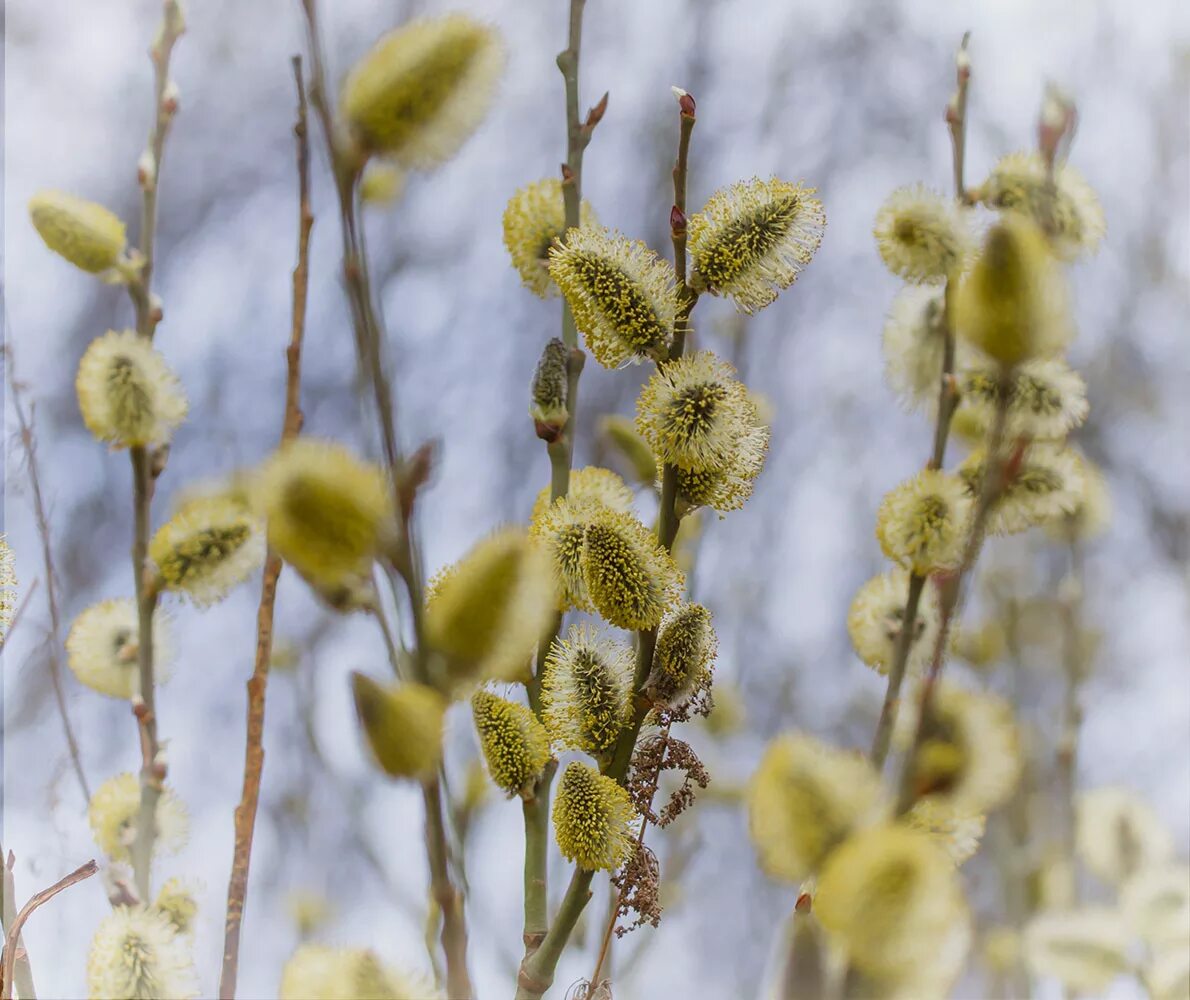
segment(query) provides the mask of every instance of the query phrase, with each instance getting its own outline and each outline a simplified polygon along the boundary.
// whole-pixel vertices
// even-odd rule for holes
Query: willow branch
[[[0,860],[2,883],[2,899],[0,899],[0,915],[5,933],[15,921],[17,914],[15,898],[15,881],[13,873],[16,858],[10,853],[6,854],[0,846]],[[23,940],[18,933],[13,946],[15,959],[12,977],[12,981],[21,1000],[36,1000],[36,994],[29,957],[24,947]],[[4,977],[3,982],[10,981]],[[4,973],[0,971],[0,978]]]
[[[243,911],[247,890],[250,861],[265,755],[263,744],[266,690],[272,649],[275,597],[283,561],[271,551],[265,561],[257,620],[257,639],[253,674],[247,683],[247,716],[245,758],[241,798],[234,815],[235,840],[227,900],[223,956],[219,992],[220,1000],[231,1000],[235,997]],[[294,127],[299,192],[297,262],[292,275],[293,290],[290,339],[286,351],[287,376],[281,442],[297,437],[304,420],[300,404],[302,343],[304,337],[309,278],[309,242],[314,221],[309,194],[309,153],[307,111],[301,57],[293,56],[292,65],[298,97],[297,119]]]
[[[590,885],[595,873],[576,866],[558,912],[536,951],[526,957],[518,977],[517,1000],[539,1000],[552,984],[557,963],[591,894]],[[680,357],[684,347],[690,313],[697,299],[686,283],[687,266],[684,212],[678,225],[676,206],[685,204],[687,165],[690,137],[695,121],[693,99],[681,106],[678,156],[673,174],[675,211],[670,213],[675,251],[675,273],[685,294],[676,318],[670,360]],[[648,700],[640,695],[651,670],[657,635],[656,628],[638,632],[633,687],[635,705],[631,721],[621,732],[605,773],[621,784],[625,784],[637,738],[650,708]],[[677,532],[676,499],[676,472],[668,466],[664,471],[658,532],[659,542],[670,552]]]
[[[133,481],[134,527],[132,558],[138,621],[138,654],[139,700],[134,705],[142,751],[141,790],[135,838],[130,850],[137,892],[142,900],[150,899],[152,854],[156,831],[155,816],[167,769],[160,749],[155,701],[153,622],[159,593],[147,559],[151,520],[151,506],[156,479],[163,470],[168,450],[134,446],[129,449]],[[138,172],[143,194],[139,252],[141,257],[139,274],[127,286],[135,308],[137,333],[151,340],[163,313],[152,292],[160,179],[165,140],[177,108],[176,98],[169,93],[169,64],[174,45],[184,30],[184,20],[177,0],[163,0],[161,25],[149,53],[154,71],[154,107],[147,147]]]
[[[92,859],[44,890],[35,894],[22,908],[7,929],[2,970],[0,968],[0,1000],[12,1000],[12,988],[14,976],[14,968],[17,958],[18,944],[23,926],[34,911],[65,889],[95,874],[98,869],[97,863]]]
[[[921,599],[926,581],[924,575],[910,573],[905,610],[890,666],[887,686],[869,758],[878,770],[882,768],[888,755]],[[959,279],[957,275],[949,275],[945,284],[943,318],[943,351],[932,452],[927,468],[937,470],[943,467],[952,418],[959,401],[955,377],[955,342],[954,315]],[[967,48],[970,32],[963,36],[956,60],[956,91],[947,107],[946,121],[951,141],[956,199],[962,203],[967,200],[964,178],[965,145],[967,117],[966,112],[970,70]]]
[[[61,619],[57,585],[57,573],[54,561],[48,514],[40,479],[32,412],[26,413],[20,387],[13,374],[12,355],[10,350],[7,357],[7,373],[19,435],[29,479],[35,519],[40,542],[47,603],[50,619],[49,653],[50,679],[56,707],[62,726],[72,767],[85,803],[89,803],[91,793],[82,762],[78,743],[67,707],[63,682],[60,652]]]
[[[1085,675],[1084,640],[1081,624],[1084,580],[1082,551],[1078,541],[1072,537],[1068,547],[1069,569],[1062,596],[1062,661],[1064,677],[1064,696],[1062,730],[1057,753],[1057,765],[1060,791],[1059,800],[1062,811],[1061,831],[1063,855],[1069,863],[1068,905],[1077,905],[1077,881],[1074,877],[1076,824],[1075,815],[1075,796],[1077,787],[1078,744],[1083,718],[1081,702],[1082,681]]]

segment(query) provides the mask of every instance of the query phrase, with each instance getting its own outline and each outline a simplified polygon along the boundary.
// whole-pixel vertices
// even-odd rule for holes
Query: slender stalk
[[[552,984],[557,963],[591,894],[590,885],[595,873],[576,866],[553,922],[536,950],[525,956],[518,979],[517,1000],[539,1000]],[[674,210],[671,214],[671,228],[675,251],[675,273],[684,292],[683,305],[676,317],[670,360],[680,357],[685,344],[685,332],[697,297],[689,288],[686,281],[687,262],[684,212],[678,211],[678,205],[685,205],[688,151],[690,138],[695,122],[693,99],[681,106],[678,154],[673,173],[675,189]],[[623,786],[626,780],[637,738],[650,707],[646,699],[637,695],[633,716],[620,735],[605,773]],[[658,536],[664,548],[670,552],[677,532],[676,499],[676,472],[668,467],[664,470]],[[637,654],[632,691],[640,692],[651,671],[657,636],[657,629],[639,631],[637,638]]]
[[[910,573],[905,610],[890,666],[886,690],[869,758],[877,769],[882,769],[888,755],[921,599],[926,579],[919,574]],[[927,468],[936,470],[943,468],[951,421],[959,400],[954,378],[955,358],[954,311],[959,279],[957,275],[949,275],[945,285],[943,319],[943,358],[940,376],[936,419],[931,456]],[[962,204],[968,201],[964,177],[965,147],[970,66],[967,50],[970,32],[964,34],[956,60],[956,91],[947,108],[946,121],[951,141],[955,195]]]
[[[1068,546],[1069,569],[1062,601],[1062,632],[1064,687],[1062,731],[1057,754],[1057,765],[1060,791],[1059,798],[1062,814],[1060,825],[1063,855],[1068,862],[1069,882],[1066,888],[1069,897],[1064,903],[1071,906],[1077,905],[1077,880],[1075,876],[1075,797],[1077,786],[1078,743],[1083,717],[1081,702],[1082,683],[1085,673],[1083,632],[1081,627],[1082,613],[1083,563],[1082,550],[1077,540],[1072,538]]]
[[[2,899],[0,899],[0,914],[5,932],[15,922],[17,915],[15,896],[15,881],[13,873],[15,858],[10,852],[7,856],[0,846],[0,860],[2,883]],[[20,1000],[36,1000],[36,995],[30,960],[19,933],[13,945],[14,961],[12,980]]]
[[[66,704],[59,644],[62,631],[56,567],[54,561],[47,508],[42,489],[31,413],[26,413],[20,387],[15,378],[12,363],[12,354],[9,350],[6,366],[18,431],[28,473],[36,525],[40,541],[47,602],[50,618],[49,664],[51,685],[57,710],[62,726],[73,771],[85,802],[89,804],[91,793],[83,766],[78,743]]]
[[[308,34],[311,69],[310,103],[320,121],[334,177],[338,201],[343,252],[343,275],[353,320],[353,327],[360,369],[370,382],[384,456],[391,476],[401,530],[390,561],[406,585],[415,644],[412,657],[416,677],[428,677],[422,617],[424,599],[420,563],[413,538],[412,512],[415,490],[402,488],[406,466],[400,450],[395,421],[395,395],[385,369],[383,353],[383,330],[375,309],[358,208],[358,183],[363,164],[339,142],[327,88],[316,0],[302,0]],[[449,873],[451,856],[442,810],[443,802],[437,779],[425,787],[425,829],[432,892],[441,909],[443,920],[441,937],[445,955],[447,987],[452,1000],[473,995],[466,965],[466,934],[463,900]]]
[[[270,551],[264,565],[257,622],[257,639],[253,674],[247,683],[247,718],[244,775],[240,802],[235,811],[235,842],[228,888],[222,968],[219,990],[220,1000],[230,1000],[235,997],[242,921],[248,881],[250,861],[265,756],[263,742],[265,703],[273,636],[273,621],[277,585],[282,569],[282,559]],[[294,127],[298,181],[298,236],[297,260],[292,277],[293,288],[290,339],[286,351],[286,388],[281,442],[297,437],[304,419],[300,404],[301,360],[309,282],[309,243],[314,221],[309,194],[309,151],[306,97],[300,56],[293,56],[292,65],[298,97],[297,119]]]
[[[567,47],[555,59],[564,81],[566,124],[566,160],[561,169],[565,225],[568,230],[580,226],[584,153],[606,105],[607,97],[589,111],[585,121],[580,120],[579,68],[585,0],[569,0]],[[525,832],[523,926],[524,959],[535,951],[548,931],[548,863],[550,791],[557,764],[549,764],[522,805]],[[561,332],[567,351],[567,423],[559,437],[547,447],[551,467],[550,500],[568,495],[578,421],[579,382],[585,363],[585,353],[579,348],[576,324],[569,304],[563,298]],[[539,645],[536,670],[526,686],[530,708],[541,718],[540,693],[544,666],[554,639],[560,634],[564,617],[559,613],[551,630]]]
[[[12,1000],[13,993],[14,967],[17,960],[18,942],[24,925],[33,912],[63,890],[95,874],[98,870],[97,864],[93,858],[46,889],[35,894],[21,909],[15,918],[7,928],[2,968],[0,968],[0,1000]]]
[[[160,748],[155,701],[153,622],[159,592],[150,571],[147,554],[151,523],[151,505],[156,481],[167,459],[167,449],[150,450],[140,445],[129,449],[133,480],[134,528],[132,558],[138,619],[138,668],[140,701],[134,705],[142,750],[141,791],[135,838],[130,850],[136,888],[142,902],[150,899],[152,854],[156,832],[155,815],[167,769]],[[139,171],[142,194],[139,274],[127,285],[136,313],[137,334],[151,340],[163,313],[152,292],[152,278],[156,261],[156,234],[161,168],[166,138],[177,109],[176,99],[169,94],[169,65],[173,47],[186,28],[178,0],[163,0],[161,25],[149,53],[154,71],[154,108],[148,143]]]
[[[915,735],[902,767],[896,815],[902,815],[911,808],[917,797],[913,782],[914,764],[925,738],[938,680],[945,662],[951,627],[961,607],[965,584],[979,557],[986,535],[987,519],[993,505],[1003,489],[1007,466],[1002,454],[1007,418],[1009,394],[1007,390],[1011,373],[1002,372],[997,394],[998,403],[989,437],[986,465],[959,567],[941,589],[940,625],[933,646],[930,667],[923,685]]]

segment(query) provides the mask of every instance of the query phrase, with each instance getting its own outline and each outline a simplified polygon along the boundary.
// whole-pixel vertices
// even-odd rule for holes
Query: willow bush
[[[166,0],[152,47],[155,113],[137,171],[143,208],[135,247],[115,213],[71,194],[47,191],[31,199],[29,216],[49,251],[129,295],[128,328],[100,331],[76,362],[79,417],[112,462],[131,465],[132,596],[115,594],[78,614],[64,639],[68,666],[82,686],[129,703],[143,766],[90,790],[88,814],[112,907],[94,933],[86,974],[92,997],[192,997],[213,971],[192,946],[198,911],[187,879],[164,874],[189,825],[183,797],[173,787],[154,694],[172,668],[171,616],[195,614],[246,583],[261,586],[255,670],[249,686],[243,797],[235,816],[219,995],[235,996],[251,843],[264,769],[262,739],[277,578],[287,566],[335,613],[367,617],[389,668],[351,676],[359,734],[375,763],[377,796],[386,779],[421,789],[429,898],[425,968],[394,968],[375,951],[320,942],[317,899],[302,908],[307,940],[275,974],[281,997],[473,997],[469,944],[504,934],[523,954],[507,995],[600,998],[623,994],[610,956],[621,936],[662,919],[662,896],[682,872],[662,871],[658,846],[716,779],[687,736],[699,717],[712,735],[731,727],[731,690],[715,705],[718,613],[689,594],[699,535],[746,507],[769,450],[768,406],[698,334],[695,309],[705,296],[725,297],[742,315],[779,308],[819,249],[827,213],[813,186],[784,176],[740,178],[697,207],[687,205],[687,173],[698,170],[697,100],[681,88],[652,96],[673,114],[672,248],[658,248],[604,227],[583,194],[585,149],[602,131],[607,95],[582,115],[578,81],[583,0],[571,0],[568,43],[558,57],[566,98],[553,130],[567,139],[562,171],[504,193],[503,242],[527,293],[557,301],[558,337],[542,336],[540,362],[525,377],[526,423],[548,454],[552,474],[523,520],[477,538],[462,560],[429,573],[420,560],[415,510],[437,455],[401,449],[387,337],[362,236],[361,205],[416,195],[416,173],[437,169],[465,144],[492,104],[507,54],[498,30],[464,15],[420,18],[382,35],[336,87],[326,76],[315,2],[304,0],[309,50],[294,66],[298,88],[298,252],[281,444],[258,465],[183,491],[172,512],[153,504],[158,480],[178,476],[168,446],[179,424],[200,414],[153,338],[165,307],[153,290],[159,173],[180,106],[169,60],[186,27],[178,0]],[[1096,195],[1069,162],[1076,109],[1058,90],[1044,95],[1033,149],[1008,153],[974,184],[964,158],[971,60],[963,40],[945,118],[953,150],[953,187],[947,194],[916,183],[890,192],[873,224],[880,258],[905,285],[890,305],[882,339],[886,380],[903,405],[922,413],[921,466],[882,499],[874,534],[889,567],[858,589],[845,622],[859,660],[882,676],[887,693],[869,745],[849,746],[790,730],[768,743],[740,797],[753,842],[717,848],[750,853],[789,896],[766,987],[774,997],[944,997],[969,969],[999,995],[1025,996],[1032,984],[1056,979],[1068,993],[1095,993],[1128,974],[1155,998],[1187,996],[1190,875],[1150,810],[1124,789],[1075,790],[1080,688],[1094,663],[1081,618],[1083,552],[1109,518],[1104,478],[1068,439],[1089,412],[1084,381],[1064,358],[1075,333],[1064,269],[1098,249],[1106,229]],[[1051,619],[1060,633],[1065,714],[1048,733],[1028,732],[986,680],[1026,638],[1005,614],[970,623],[962,615],[984,549],[1022,531],[1066,560]],[[376,455],[360,454],[302,422],[300,381],[312,205],[309,175],[328,162],[342,242],[342,275],[359,365],[380,442]],[[470,716],[488,780],[523,813],[523,910],[522,929],[478,925],[469,906],[460,826],[482,788],[449,795],[444,724],[452,713]],[[634,414],[587,414],[578,389],[588,357],[607,369],[647,368]],[[1000,911],[973,921],[963,866],[987,850],[1003,880]],[[589,977],[565,987],[553,980],[584,913],[597,923]],[[573,463],[576,439],[597,427],[632,477]],[[20,925],[6,910],[8,974],[25,998],[41,956],[18,951]],[[1057,780],[1042,820],[1023,816],[1022,781]],[[12,624],[18,596],[6,547],[0,573],[4,628]],[[1080,868],[1111,889],[1110,903],[1083,901]],[[984,843],[996,813],[1015,815],[1005,843]],[[590,905],[597,884],[611,885],[605,914]],[[991,587],[993,610],[1012,600],[1003,579]]]

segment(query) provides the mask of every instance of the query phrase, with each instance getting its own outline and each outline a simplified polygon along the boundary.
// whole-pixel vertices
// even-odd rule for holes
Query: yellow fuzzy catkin
[[[636,816],[627,791],[613,780],[581,762],[575,761],[569,764],[563,774],[554,804],[553,817],[556,840],[563,856],[587,871],[616,870],[631,854]]]
[[[940,196],[919,185],[897,188],[885,201],[875,219],[874,234],[881,257],[890,271],[911,283],[940,283],[949,275],[962,269],[971,250],[970,239],[960,211],[953,201]]]
[[[611,231],[592,227],[570,230],[562,241],[550,249],[549,271],[570,306],[578,329],[583,333],[588,348],[602,366],[613,369],[630,360],[666,357],[677,310],[677,296],[673,268],[640,241],[633,241]]]
[[[657,370],[642,389],[637,402],[636,428],[662,461],[693,473],[720,473],[727,469],[742,440],[758,422],[757,409],[745,386],[734,378],[735,368],[709,351],[700,351],[669,362]]]
[[[816,872],[830,852],[854,832],[880,820],[887,810],[878,775],[867,761],[858,754],[840,751],[804,734],[791,733],[771,741],[748,787],[749,829],[763,868],[774,878],[797,883]]]
[[[1101,995],[1116,978],[1128,969],[1132,936],[1122,916],[1117,910],[1103,906],[1088,906],[1080,909],[1039,913],[1030,920],[1024,931],[1024,957],[1026,966],[1034,976],[1055,978],[1073,992]]]
[[[88,818],[96,843],[114,861],[126,861],[130,859],[129,848],[136,835],[136,826],[140,803],[140,785],[136,776],[130,773],[122,773],[107,780],[92,794],[88,809]],[[158,799],[156,817],[155,852],[171,853],[180,848],[186,839],[189,825],[188,816],[183,804],[171,790],[166,788]]]
[[[172,878],[164,883],[154,903],[154,907],[166,915],[178,934],[190,933],[193,929],[198,908],[193,891],[182,879]]]
[[[928,468],[886,494],[879,510],[876,532],[885,555],[920,575],[956,567],[960,562],[966,538],[972,503],[963,480],[957,476]]]
[[[531,787],[541,775],[550,757],[548,733],[530,709],[485,689],[479,689],[472,695],[471,704],[473,717],[481,748],[490,776],[495,784],[511,795],[518,794]]]
[[[110,331],[92,341],[80,361],[76,379],[76,390],[84,424],[96,438],[117,448],[163,444],[168,442],[177,426],[185,419],[188,407],[182,387],[160,353],[153,348],[152,343],[132,330]]]
[[[126,245],[125,226],[115,214],[101,205],[57,191],[41,191],[29,201],[29,211],[32,222],[47,247],[84,271],[98,275],[115,269],[122,261]]]
[[[12,623],[16,609],[17,580],[14,567],[14,556],[4,535],[0,533],[0,640],[4,639]]]
[[[263,464],[254,482],[251,496],[253,509],[267,520],[268,544],[311,583],[332,589],[369,576],[372,562],[393,539],[396,529],[391,485],[380,467],[363,461],[339,444],[303,437],[287,443]]]
[[[342,87],[340,107],[353,135],[365,154],[378,153],[388,156],[405,168],[430,169],[452,157],[480,124],[489,109],[505,60],[503,43],[495,30],[467,16],[455,14],[444,17],[418,19],[382,37],[348,74]]]
[[[902,978],[929,961],[953,924],[967,921],[967,911],[953,864],[926,834],[903,826],[881,825],[856,834],[831,853],[822,869],[814,899],[814,912],[834,939],[845,948],[852,963],[867,975],[878,980]]]
[[[181,507],[170,520],[157,531],[150,542],[149,555],[156,567],[163,588],[184,594],[201,607],[219,601],[263,563],[265,551],[263,524],[245,505],[232,497],[214,495],[195,498]]]
[[[403,972],[386,966],[371,949],[338,948],[312,942],[302,944],[285,963],[278,992],[279,1000],[443,1000],[443,993],[422,976]]]
[[[351,678],[356,713],[374,758],[382,770],[391,777],[423,781],[433,779],[442,757],[443,726],[446,702],[436,690],[420,684],[383,685],[356,671]]]
[[[982,251],[960,284],[956,305],[955,323],[958,334],[1002,366],[1010,368],[1032,358],[1052,356],[1065,348],[1073,335],[1064,281],[1037,226],[1024,216],[1008,212],[991,228],[984,239]]]
[[[438,576],[432,583],[426,602],[425,633],[428,644],[446,656],[451,684],[463,685],[481,678],[510,681],[526,678],[533,650],[551,624],[557,596],[548,558],[521,528],[506,528],[480,541],[460,562]]]
[[[89,607],[79,614],[71,625],[65,642],[68,665],[80,682],[95,691],[115,698],[130,699],[139,693],[140,680],[138,667],[139,625],[137,606],[132,598],[106,600]],[[168,679],[170,655],[167,616],[159,610],[153,617],[154,681],[159,684]]]
[[[1072,449],[1049,442],[1036,442],[1024,448],[1013,464],[1013,472],[992,503],[988,519],[988,531],[997,535],[1015,534],[1040,525],[1055,525],[1078,511],[1083,494],[1083,468]],[[987,460],[986,449],[974,450],[959,467],[958,472],[973,497],[978,495],[985,472]]]
[[[613,625],[630,630],[652,629],[659,625],[665,612],[676,601],[685,580],[672,557],[659,543],[657,537],[631,515],[604,509],[595,514],[587,526],[582,555],[583,576],[591,603],[603,618]]]
[[[558,289],[549,273],[549,250],[567,234],[562,183],[558,178],[549,178],[531,183],[517,190],[508,202],[503,215],[503,231],[504,243],[513,264],[525,286],[536,295],[544,299],[558,295]],[[580,227],[590,227],[598,224],[589,202],[583,199],[580,208]]]
[[[1089,409],[1082,377],[1059,358],[1041,358],[1020,363],[1005,384],[995,368],[979,367],[966,368],[959,377],[961,407],[972,412],[983,429],[984,439],[994,420],[996,408],[1003,401],[1008,406],[1004,434],[1006,439],[1060,440],[1085,420]]]
[[[717,648],[717,641],[709,610],[700,604],[686,604],[671,612],[663,621],[658,633],[652,670],[645,684],[645,691],[654,702],[673,708],[681,707],[699,687],[707,681]]]
[[[566,636],[554,640],[544,665],[541,690],[543,717],[551,738],[563,748],[582,751],[598,759],[607,759],[631,714],[631,691],[635,655],[627,645],[608,638],[588,624],[571,626]]]
[[[94,1000],[113,998],[133,998],[137,1000],[188,1000],[199,995],[189,939],[179,934],[166,913],[151,906],[115,906],[101,922],[92,941],[87,962],[88,994]]]
[[[906,570],[899,568],[874,577],[861,586],[854,597],[847,616],[847,629],[854,649],[863,662],[881,674],[887,674],[895,657],[895,650],[902,628],[906,609],[909,574]],[[936,587],[926,586],[920,598],[909,649],[908,666],[910,672],[919,672],[929,659],[940,622],[940,611]]]
[[[815,189],[773,178],[763,181],[755,177],[716,192],[701,211],[691,216],[688,223],[688,243],[692,264],[692,287],[731,297],[739,311],[750,314],[775,300],[779,291],[789,287],[820,246],[826,219],[821,202],[814,197]]]
[[[1006,155],[996,164],[986,182],[973,193],[975,197],[989,207],[1025,213],[1044,230],[1048,227],[1050,245],[1062,260],[1072,260],[1082,255],[1094,254],[1107,231],[1103,211],[1095,192],[1075,168],[1063,163],[1055,165],[1052,190],[1048,184],[1046,163],[1038,152],[1018,152]]]

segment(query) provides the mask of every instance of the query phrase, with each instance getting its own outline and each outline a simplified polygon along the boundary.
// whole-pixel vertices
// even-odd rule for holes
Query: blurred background
[[[750,505],[724,519],[705,518],[696,574],[697,596],[714,610],[721,641],[717,681],[743,722],[692,736],[715,780],[704,801],[655,841],[672,888],[660,929],[638,931],[616,948],[617,996],[756,997],[793,895],[760,875],[734,795],[773,734],[797,726],[847,746],[867,746],[885,685],[852,654],[844,622],[853,591],[883,566],[872,528],[881,496],[925,461],[932,431],[924,416],[903,413],[882,379],[880,328],[898,283],[881,265],[869,230],[890,189],[919,180],[949,191],[952,171],[943,111],[953,85],[953,52],[964,30],[972,30],[968,183],[978,183],[1000,154],[1031,146],[1044,82],[1053,79],[1077,99],[1081,121],[1071,158],[1101,196],[1109,226],[1104,248],[1073,271],[1080,334],[1070,358],[1087,379],[1091,417],[1074,439],[1106,472],[1114,501],[1112,527],[1087,553],[1087,614],[1102,636],[1086,691],[1079,785],[1127,784],[1154,805],[1185,857],[1190,832],[1190,352],[1188,348],[1190,18],[1177,0],[1006,0],[970,4],[712,0],[588,0],[582,59],[582,107],[610,90],[610,106],[585,156],[584,191],[603,222],[666,252],[677,115],[669,86],[679,84],[699,101],[689,180],[692,208],[732,180],[772,174],[817,185],[829,219],[823,248],[792,290],[745,324],[721,301],[702,300],[695,315],[699,343],[730,356],[773,407],[773,448]],[[494,111],[456,159],[432,175],[412,177],[399,204],[369,211],[368,235],[391,339],[404,444],[440,441],[440,462],[418,511],[425,564],[433,572],[498,523],[523,521],[550,472],[527,415],[527,383],[543,342],[558,331],[560,306],[524,292],[501,244],[501,212],[517,186],[553,174],[564,154],[563,89],[553,58],[565,40],[567,3],[336,1],[321,4],[332,82],[385,30],[414,15],[462,8],[500,25],[511,57]],[[95,600],[131,594],[129,469],[123,455],[107,453],[82,427],[72,386],[78,358],[93,336],[131,323],[128,301],[46,251],[28,221],[26,203],[39,188],[59,188],[109,205],[137,229],[136,167],[151,109],[150,43],[159,9],[151,0],[8,0],[4,10],[4,335],[35,429],[66,623]],[[305,48],[296,0],[194,2],[172,65],[182,100],[162,168],[157,287],[166,311],[157,339],[192,400],[154,506],[160,518],[178,488],[260,460],[280,433],[296,220],[291,55]],[[385,675],[384,653],[366,622],[329,616],[289,573],[278,595],[279,666],[269,686],[264,783],[244,929],[240,996],[270,997],[299,932],[291,914],[293,893],[316,893],[331,905],[317,938],[373,947],[393,962],[426,970],[420,795],[380,780],[363,758],[345,676],[354,669]],[[196,960],[204,996],[216,990],[258,589],[253,583],[207,612],[170,603],[176,666],[158,701],[172,784],[192,813],[189,845],[155,871],[200,878]],[[15,852],[17,896],[23,899],[95,854],[51,694],[43,587],[4,652],[3,846]],[[303,401],[308,431],[371,447],[369,413],[357,393],[348,310],[338,279],[339,236],[325,160],[316,144],[313,263]],[[493,792],[468,829],[472,967],[482,997],[510,995],[520,954],[521,809]],[[25,934],[41,996],[82,996],[88,940],[109,905],[96,879],[35,914]],[[66,695],[92,785],[140,763],[128,706],[93,694],[65,673]],[[38,535],[8,397],[4,525],[23,585],[41,575]],[[630,414],[644,368],[611,373],[589,362],[583,377],[577,465],[610,460],[593,433],[598,413]],[[1057,570],[1038,535],[990,545],[984,569],[1016,581],[1022,600],[1051,589]],[[1042,614],[1039,644],[1019,666],[1039,691],[1026,721],[1057,730],[1060,700]],[[474,745],[467,711],[451,716],[453,787],[461,795]],[[555,994],[589,971],[602,916],[560,965]],[[978,860],[964,870],[977,911],[997,912],[996,873]],[[984,996],[977,964],[958,995]],[[606,910],[607,880],[598,880],[591,917]],[[992,614],[985,585],[970,614]]]

